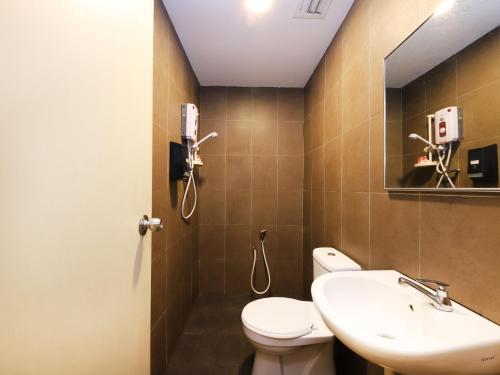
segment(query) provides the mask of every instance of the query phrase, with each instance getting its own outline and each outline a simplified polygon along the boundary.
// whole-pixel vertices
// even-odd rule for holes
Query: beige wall
[[[497,292],[500,287],[500,274],[497,269],[500,262],[499,242],[500,200],[496,197],[411,194],[387,194],[383,188],[383,105],[384,99],[383,58],[429,16],[435,2],[419,0],[358,0],[353,6],[335,38],[306,87],[305,100],[305,126],[304,267],[304,287],[308,292],[312,278],[311,261],[311,249],[320,245],[331,245],[337,247],[369,269],[397,269],[412,276],[438,279],[451,283],[451,297],[500,323],[500,300]]]
[[[473,187],[473,181],[467,177],[467,164],[468,150],[500,143],[500,129],[498,125],[500,118],[500,42],[500,28],[498,27],[423,75],[402,88],[402,125],[403,165],[404,185],[435,187],[437,180],[436,173],[430,173],[432,169],[423,172],[415,171],[413,167],[418,155],[422,155],[423,145],[407,138],[408,134],[417,133],[427,138],[427,122],[426,115],[448,106],[460,106],[464,113],[464,140],[460,142],[452,158],[452,167],[461,169],[455,180],[456,187]],[[482,187],[497,187],[497,185],[486,185]]]
[[[200,292],[234,294],[250,292],[249,280],[252,262],[251,243],[256,245],[259,252],[257,286],[262,290],[266,285],[257,233],[262,227],[267,229],[266,249],[270,263],[273,295],[300,296],[302,292],[302,209],[303,179],[303,89],[221,87],[201,87],[201,132],[202,136],[216,130],[218,137],[203,144],[201,152],[205,165],[200,168],[200,283]]]
[[[189,222],[184,222],[181,218],[179,209],[184,189],[182,181],[168,182],[169,141],[181,142],[180,129],[181,103],[190,102],[198,105],[199,85],[185,54],[161,0],[155,0],[154,16],[153,109],[153,216],[163,218],[166,228],[153,234],[152,253],[151,340],[151,374],[164,374],[167,356],[173,349],[186,321],[194,298],[198,292],[198,217],[197,213]]]

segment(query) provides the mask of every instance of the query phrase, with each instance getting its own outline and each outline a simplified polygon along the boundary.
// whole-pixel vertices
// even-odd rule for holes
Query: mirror
[[[432,16],[390,54],[385,59],[385,189],[392,190],[473,191],[499,191],[498,149],[500,142],[500,0],[444,0]]]

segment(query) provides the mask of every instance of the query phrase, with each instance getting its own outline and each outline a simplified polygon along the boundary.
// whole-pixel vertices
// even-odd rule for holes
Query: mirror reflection
[[[500,137],[500,0],[458,0],[443,2],[443,6],[414,33],[385,59],[386,108],[385,179],[386,188],[403,189],[499,189],[498,150]]]

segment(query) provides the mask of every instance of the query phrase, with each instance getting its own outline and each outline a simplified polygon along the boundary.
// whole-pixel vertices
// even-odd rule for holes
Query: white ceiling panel
[[[263,14],[255,15],[248,11],[244,0],[163,0],[184,48],[199,80],[202,85],[290,87],[303,87],[309,78],[341,24],[354,0],[332,0],[324,18],[316,19],[307,19],[293,18],[300,0],[273,0],[270,9]]]

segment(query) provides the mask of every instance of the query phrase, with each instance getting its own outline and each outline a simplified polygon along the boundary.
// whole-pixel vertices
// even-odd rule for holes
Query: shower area
[[[201,153],[204,166],[199,169],[199,245],[200,267],[200,294],[216,294],[228,296],[252,294],[250,278],[255,253],[254,289],[262,292],[268,287],[267,262],[272,281],[267,294],[298,298],[303,296],[302,275],[302,243],[303,155],[303,89],[221,87],[201,87],[200,100],[200,138],[215,131],[219,136],[204,144]],[[261,249],[261,230],[265,230],[265,260]]]
[[[164,219],[164,229],[152,236],[151,323],[151,374],[245,374],[250,372],[253,360],[253,350],[243,333],[240,316],[243,307],[254,298],[273,296],[300,298],[304,296],[303,276],[304,118],[304,88],[220,87],[200,86],[162,2],[156,0],[154,16],[153,115],[153,216]],[[172,178],[172,143],[186,145],[188,165],[184,178]],[[188,138],[187,113],[195,113],[199,112],[197,137]],[[252,292],[251,275],[254,288],[263,295]],[[266,262],[263,255],[262,243],[265,247]]]
[[[252,368],[254,348],[249,344],[242,331],[240,315],[244,305],[254,298],[273,296],[303,298],[303,211],[303,151],[304,89],[275,88],[201,87],[199,101],[199,139],[214,133],[218,135],[203,144],[199,151],[203,166],[197,167],[197,208],[192,220],[198,224],[199,295],[194,299],[182,332],[169,355],[167,374],[250,374]]]

